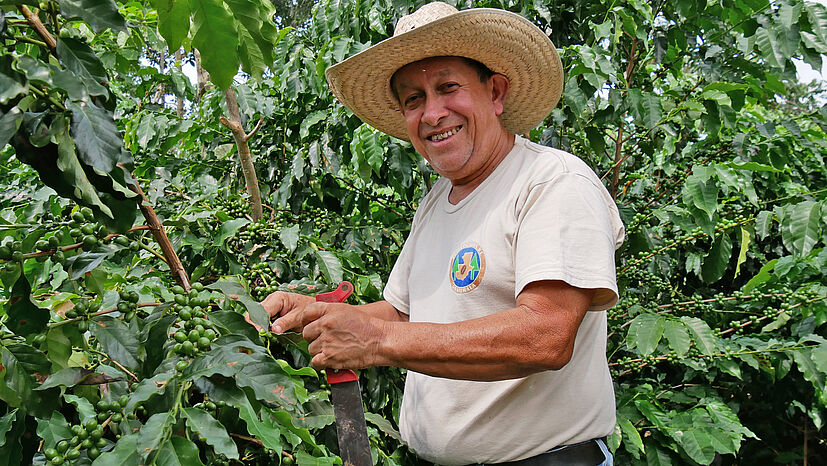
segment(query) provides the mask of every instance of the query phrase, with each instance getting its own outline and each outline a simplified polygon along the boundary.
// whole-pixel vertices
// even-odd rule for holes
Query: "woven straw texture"
[[[537,126],[552,110],[561,96],[563,80],[562,64],[555,48],[549,38],[533,24],[519,15],[502,10],[482,8],[458,11],[446,4],[434,3],[422,7],[419,12],[434,4],[432,13],[441,18],[429,22],[420,18],[409,21],[407,17],[400,19],[395,35],[329,68],[325,73],[335,97],[364,121],[379,130],[400,139],[409,140],[404,119],[398,109],[398,105],[390,88],[390,77],[401,67],[424,58],[440,56],[460,56],[474,59],[488,66],[491,70],[506,76],[511,83],[501,120],[510,133],[522,134]]]

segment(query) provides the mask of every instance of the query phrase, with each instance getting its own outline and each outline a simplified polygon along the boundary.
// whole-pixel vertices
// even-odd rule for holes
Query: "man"
[[[575,156],[531,143],[518,135],[539,124],[558,102],[563,84],[560,60],[552,43],[538,28],[516,14],[490,9],[457,10],[445,3],[431,3],[400,19],[394,36],[328,69],[327,76],[335,96],[364,121],[393,136],[409,141],[441,176],[416,212],[412,229],[384,290],[384,301],[361,306],[315,303],[311,297],[275,292],[262,303],[274,320],[272,330],[303,329],[316,368],[358,368],[391,365],[408,369],[400,419],[400,434],[419,456],[440,464],[494,463],[592,465],[612,463],[603,438],[614,431],[614,394],[606,359],[606,310],[618,300],[613,255],[624,234],[615,204],[593,172]]]

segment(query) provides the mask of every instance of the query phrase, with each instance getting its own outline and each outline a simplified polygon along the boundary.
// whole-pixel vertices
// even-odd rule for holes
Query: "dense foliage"
[[[308,363],[306,344],[296,335],[259,334],[241,315],[264,321],[258,300],[277,289],[316,294],[346,279],[355,284],[354,303],[380,299],[383,284],[408,231],[412,213],[436,176],[407,143],[376,133],[332,99],[323,78],[325,67],[390,35],[394,21],[422,2],[323,0],[304,18],[308,2],[271,3],[267,0],[179,0],[115,3],[110,0],[0,1],[0,240],[0,464],[275,464],[340,464],[328,388]],[[529,138],[580,155],[599,174],[618,201],[628,236],[617,256],[621,301],[610,313],[609,359],[616,386],[618,424],[609,442],[619,464],[815,464],[827,462],[823,436],[827,401],[827,288],[825,135],[827,114],[820,85],[798,83],[793,60],[803,60],[820,70],[827,47],[827,9],[800,1],[535,1],[474,2],[518,12],[548,32],[562,54],[567,80],[562,103]],[[395,429],[405,372],[392,368],[374,368],[360,373],[372,448],[377,464],[416,464]],[[264,220],[252,222],[234,135],[218,120],[237,102],[253,153],[264,205]],[[181,72],[181,62],[202,64],[216,87],[203,92]],[[232,84],[235,102],[223,90]]]

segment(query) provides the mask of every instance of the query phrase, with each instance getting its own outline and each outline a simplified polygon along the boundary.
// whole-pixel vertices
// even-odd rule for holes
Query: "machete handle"
[[[352,294],[354,287],[349,281],[344,281],[339,284],[336,290],[330,292],[317,294],[316,299],[317,302],[323,302],[338,303],[343,302]],[[345,369],[346,370],[332,370],[326,371],[326,376],[328,384],[334,384],[358,380],[358,376],[354,371]]]

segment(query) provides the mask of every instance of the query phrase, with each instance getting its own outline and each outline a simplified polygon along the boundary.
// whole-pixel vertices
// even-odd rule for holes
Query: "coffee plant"
[[[307,345],[298,334],[258,331],[244,319],[267,323],[259,301],[276,289],[315,295],[349,279],[355,287],[352,303],[376,301],[407,234],[414,211],[436,176],[408,144],[374,131],[333,100],[323,77],[326,67],[392,34],[394,22],[424,2],[324,0],[312,6],[280,0],[0,1],[0,299],[0,464],[300,464],[341,464],[326,378],[310,367]],[[827,8],[803,1],[586,1],[463,0],[455,5],[504,8],[523,15],[549,34],[562,55],[566,80],[562,101],[545,123],[525,136],[581,156],[599,174],[619,206],[628,235],[616,258],[621,301],[609,312],[609,356],[617,401],[617,426],[608,440],[617,464],[823,464],[827,459],[824,430],[827,407],[827,249],[826,109],[823,83],[800,83],[795,65],[805,63],[821,70],[827,47]],[[370,368],[360,374],[373,459],[377,465],[420,464],[395,430],[405,374],[397,368]],[[254,164],[258,190],[249,189],[248,161]],[[200,72],[194,84],[184,71],[190,67]]]

